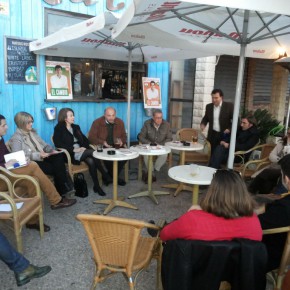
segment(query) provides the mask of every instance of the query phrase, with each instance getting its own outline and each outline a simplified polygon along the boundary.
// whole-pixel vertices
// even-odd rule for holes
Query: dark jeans
[[[219,132],[213,130],[211,134],[210,140],[209,138],[208,141],[210,142],[211,146],[211,156],[212,156],[214,152],[216,147],[220,145],[220,141],[222,140],[223,133]]]
[[[248,190],[252,193],[266,194],[270,193],[277,184],[278,180],[281,175],[281,171],[280,169],[270,168],[265,168],[261,173],[256,176],[249,186]],[[283,191],[286,192],[287,190]]]
[[[53,175],[54,179],[55,186],[60,194],[63,195],[67,193],[69,189],[68,187],[71,183],[71,182],[67,173],[66,172],[66,168],[63,154],[61,153],[59,154],[53,155],[47,158],[44,158],[43,161],[36,161],[36,162],[44,173],[48,175]]]
[[[209,166],[210,167],[217,168],[215,169],[220,169],[221,165],[221,164],[226,163],[227,159],[228,159],[229,149],[224,147],[225,146],[219,145],[215,148],[215,149],[210,159]]]
[[[0,258],[10,269],[16,273],[19,273],[26,269],[29,265],[30,264],[28,260],[22,255],[15,250],[10,244],[4,235],[0,232]]]

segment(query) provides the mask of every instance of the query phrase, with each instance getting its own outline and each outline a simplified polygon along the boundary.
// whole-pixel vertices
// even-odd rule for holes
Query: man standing
[[[263,206],[257,210],[259,220],[263,229],[269,229],[290,226],[290,194],[289,196],[290,188],[290,155],[288,154],[282,158],[279,162],[281,167],[282,177],[282,182],[284,186],[288,190],[288,194],[283,198],[276,200],[273,202]],[[267,248],[268,254],[268,271],[273,270],[278,268],[280,263],[286,239],[287,233],[282,233],[278,234],[264,235],[262,240],[265,244]]]
[[[116,110],[112,107],[107,107],[104,112],[104,116],[97,119],[93,122],[88,135],[88,138],[91,144],[97,145],[101,144],[106,148],[113,148],[116,141],[117,140],[119,147],[123,147],[126,142],[126,135],[125,128],[124,124],[122,120],[116,117]],[[113,161],[103,161],[111,177],[113,176]],[[118,173],[120,173],[123,168],[126,161],[118,161]],[[118,184],[122,186],[126,185],[126,182],[122,179],[118,177]]]
[[[27,284],[31,279],[35,278],[39,278],[44,276],[51,271],[51,267],[49,266],[38,267],[33,265],[21,254],[16,251],[10,244],[4,235],[0,231],[0,259],[15,273],[15,277],[17,284],[17,286],[21,286]]]
[[[222,90],[218,89],[214,89],[211,94],[212,98],[212,103],[207,105],[206,104],[206,109],[205,114],[201,122],[200,127],[202,132],[209,123],[208,135],[207,139],[208,139],[211,145],[211,152],[214,152],[215,147],[219,145],[221,140],[224,133],[226,134],[230,133],[232,123],[233,113],[233,104],[228,102],[224,102],[223,99],[224,96]]]
[[[50,80],[51,86],[51,88],[68,88],[68,80],[66,76],[62,75],[62,67],[60,65],[56,65],[55,68],[55,74],[51,76]]]
[[[164,120],[163,119],[162,111],[159,109],[154,109],[152,119],[147,120],[144,124],[138,137],[143,144],[147,144],[154,143],[158,145],[163,145],[167,142],[172,141],[172,135],[169,123]],[[160,171],[161,167],[163,166],[167,159],[167,154],[163,154],[158,156],[156,160],[155,165],[153,165],[153,170]],[[144,162],[148,172],[148,156],[144,156]],[[148,176],[147,171],[143,176],[143,179],[146,183]],[[153,172],[153,181],[156,181],[156,177]]]
[[[253,147],[258,143],[259,139],[259,132],[256,126],[256,121],[254,117],[250,114],[242,117],[240,127],[237,133],[236,143],[235,147],[235,151],[243,151],[248,150]],[[219,169],[222,163],[225,163],[227,160],[229,152],[230,140],[229,135],[228,138],[222,140],[218,146],[213,150],[209,165],[211,167]],[[246,161],[249,156],[245,156]],[[241,160],[236,160],[237,163]]]

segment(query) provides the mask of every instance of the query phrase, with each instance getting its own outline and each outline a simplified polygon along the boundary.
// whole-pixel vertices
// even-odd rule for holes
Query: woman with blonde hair
[[[262,237],[262,231],[258,217],[254,212],[254,202],[248,192],[245,184],[240,175],[236,171],[220,169],[216,171],[211,184],[205,196],[201,201],[200,206],[196,205],[192,206],[189,210],[178,219],[164,227],[160,234],[160,238],[164,241],[177,239],[194,240],[214,241],[221,240],[231,240],[235,238],[242,238],[261,241]]]
[[[15,115],[14,120],[17,126],[17,130],[16,131],[9,141],[9,144],[13,152],[23,150],[27,158],[33,161],[35,161],[44,173],[53,176],[56,189],[62,196],[71,194],[75,192],[72,182],[66,172],[66,168],[64,159],[63,154],[56,154],[60,152],[55,150],[48,144],[44,142],[33,128],[33,124],[34,120],[31,114],[24,112],[20,112]]]

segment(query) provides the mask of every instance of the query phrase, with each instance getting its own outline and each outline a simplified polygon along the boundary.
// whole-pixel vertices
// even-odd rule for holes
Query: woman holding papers
[[[93,190],[97,193],[102,196],[107,195],[102,189],[99,184],[97,176],[97,169],[101,172],[104,183],[108,184],[108,183],[112,182],[112,179],[108,173],[104,169],[99,159],[93,157],[94,150],[90,148],[88,139],[82,132],[79,125],[74,124],[74,111],[69,108],[64,108],[59,111],[58,118],[58,123],[55,127],[54,131],[53,140],[56,147],[64,148],[70,153],[73,163],[77,164],[81,161],[83,161],[88,165],[90,174],[94,183]]]
[[[9,144],[13,152],[21,150],[25,152],[26,157],[31,160],[36,162],[44,173],[53,176],[55,185],[59,193],[63,196],[67,194],[75,193],[73,186],[73,184],[69,177],[66,173],[66,168],[64,159],[63,154],[56,154],[60,152],[54,150],[52,147],[43,141],[33,128],[33,123],[34,121],[32,115],[26,112],[20,112],[15,115],[14,120],[18,128],[14,134],[9,141]]]

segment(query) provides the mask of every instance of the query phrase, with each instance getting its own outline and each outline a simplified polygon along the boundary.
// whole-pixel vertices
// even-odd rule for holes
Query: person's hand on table
[[[107,148],[112,148],[112,146],[111,146],[106,142],[108,141],[104,141],[103,146]]]

